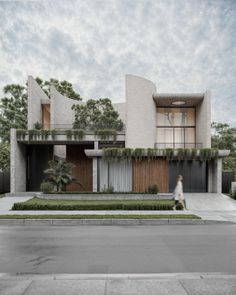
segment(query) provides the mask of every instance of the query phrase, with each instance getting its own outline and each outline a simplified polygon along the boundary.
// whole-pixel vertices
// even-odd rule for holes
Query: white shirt
[[[179,180],[177,183],[176,187],[175,187],[174,191],[173,195],[174,193],[174,199],[178,201],[181,199],[183,200],[184,199],[183,192],[183,188],[182,181]]]

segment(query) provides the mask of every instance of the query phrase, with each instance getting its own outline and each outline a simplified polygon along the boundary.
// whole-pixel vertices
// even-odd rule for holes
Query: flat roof
[[[168,106],[172,106],[172,107],[176,106],[180,107],[184,106],[185,107],[192,107],[196,106],[200,103],[201,103],[204,98],[204,93],[159,93],[155,93],[157,94],[153,94],[153,98],[157,106],[161,106],[163,107]],[[186,103],[182,105],[174,105],[173,102],[179,102],[177,101],[182,101]]]

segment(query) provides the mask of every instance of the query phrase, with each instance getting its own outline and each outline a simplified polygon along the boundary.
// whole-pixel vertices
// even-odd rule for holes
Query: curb
[[[80,274],[43,274],[19,273],[15,274],[5,273],[0,273],[0,281],[7,280],[115,280],[125,279],[128,280],[163,280],[169,279],[167,280],[191,279],[236,279],[236,275],[231,273],[220,273],[215,272],[211,273],[139,273],[135,274],[131,273],[124,274],[120,273],[114,274],[116,273],[106,274],[86,274],[88,273]]]
[[[149,226],[170,225],[200,225],[223,224],[235,224],[234,222],[217,220],[188,219],[0,219],[0,225],[19,226],[84,226],[82,225],[89,226]]]

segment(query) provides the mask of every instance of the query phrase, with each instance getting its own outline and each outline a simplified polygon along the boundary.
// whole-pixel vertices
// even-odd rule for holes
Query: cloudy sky
[[[232,0],[149,0],[114,0],[42,1],[0,1],[0,88],[9,83],[25,83],[28,75],[38,76],[44,79],[53,78],[70,81],[78,92],[86,99],[90,98],[109,97],[114,101],[125,101],[125,92],[124,77],[126,73],[139,75],[151,80],[156,84],[158,92],[203,92],[208,88],[212,93],[212,119],[219,122],[226,122],[236,127],[236,1]]]

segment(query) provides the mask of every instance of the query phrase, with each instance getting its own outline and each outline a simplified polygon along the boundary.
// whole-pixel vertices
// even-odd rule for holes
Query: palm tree
[[[63,187],[74,182],[75,182],[75,180],[72,175],[72,170],[74,167],[74,165],[70,163],[68,163],[62,160],[56,161],[57,160],[52,160],[48,162],[49,166],[50,167],[43,172],[46,174],[47,174],[48,180],[56,186],[57,192],[61,192]]]

